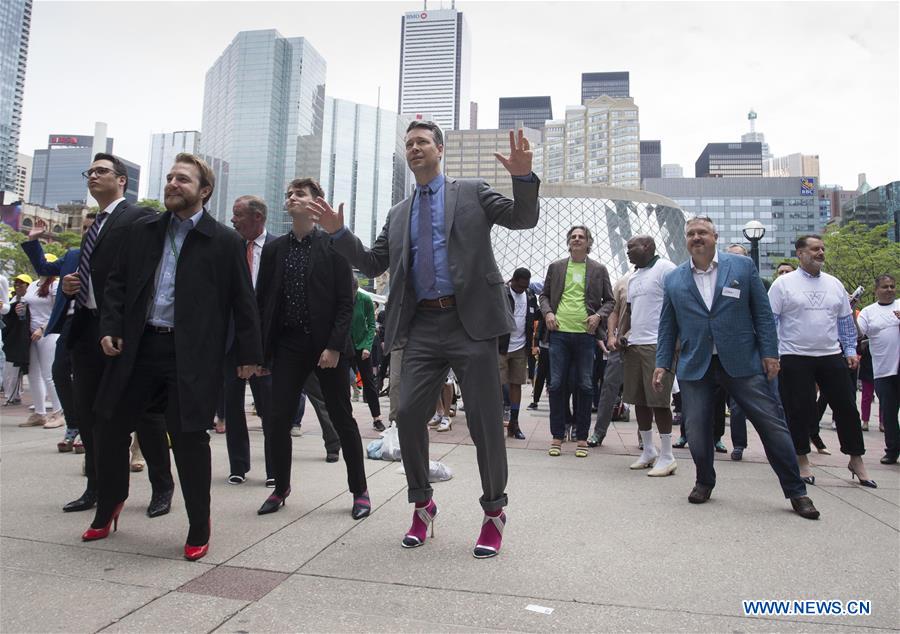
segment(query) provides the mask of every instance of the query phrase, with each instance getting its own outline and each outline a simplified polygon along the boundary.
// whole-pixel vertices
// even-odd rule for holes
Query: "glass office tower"
[[[397,114],[383,109],[343,100],[326,97],[325,104],[320,183],[325,193],[326,199],[334,204],[345,203],[345,222],[350,230],[367,246],[371,246],[380,232],[392,205],[399,201],[402,191],[394,192],[394,169],[406,170],[402,131],[406,129],[399,121]]]
[[[32,6],[32,0],[3,0],[0,4],[0,191],[16,192],[16,172],[26,66],[29,41]],[[8,199],[7,204],[14,202]]]
[[[201,153],[228,164],[227,191],[217,198],[226,200],[224,209],[210,209],[219,220],[226,219],[232,201],[242,195],[256,195],[265,199],[271,211],[266,228],[277,234],[285,233],[290,227],[289,219],[282,211],[285,186],[295,177],[320,178],[326,62],[305,38],[284,38],[276,29],[239,32],[206,74],[202,126]]]

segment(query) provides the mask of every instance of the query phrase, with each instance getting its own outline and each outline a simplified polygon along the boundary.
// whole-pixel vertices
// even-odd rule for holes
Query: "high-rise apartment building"
[[[663,164],[661,167],[662,174],[662,178],[684,178],[683,167],[679,164]]]
[[[17,175],[16,171],[26,67],[29,42],[32,7],[32,0],[3,0],[0,4],[0,203],[3,203],[3,192],[15,192]]]
[[[498,152],[505,155],[509,154],[509,128],[456,131],[448,131],[445,138],[444,155],[444,173],[448,176],[459,178],[480,178],[485,180],[499,192],[512,196],[512,184],[510,174],[496,158],[494,154]],[[533,147],[540,143],[541,131],[525,127],[524,134]]]
[[[87,182],[81,173],[89,168],[96,150],[94,136],[64,134],[50,134],[46,149],[35,150],[33,159],[29,202],[45,207],[54,208],[62,204],[88,202]],[[131,204],[137,202],[140,173],[140,168],[137,164],[119,156],[126,167],[128,182],[125,197]],[[100,142],[100,151],[113,154],[114,139],[106,136],[105,143]]]
[[[286,184],[299,175],[320,179],[326,62],[305,37],[285,38],[276,29],[239,32],[206,74],[200,148],[203,155],[228,163],[227,189],[223,192],[225,201],[232,201],[239,196],[251,194],[262,197],[273,210],[281,209]],[[268,230],[278,234],[286,232],[291,222],[283,213],[270,213],[267,222]],[[221,221],[231,209],[210,208]]]
[[[657,140],[640,140],[640,177],[642,181],[646,178],[658,178],[662,176],[661,153],[661,141]]]
[[[546,183],[572,183],[597,184],[636,189],[640,187],[640,154],[638,109],[632,98],[616,98],[601,96],[581,106],[567,107],[565,120],[548,121],[544,127],[541,145],[535,152],[535,171]]]
[[[148,177],[148,187],[147,198],[163,202],[167,174],[178,154],[184,152],[195,154],[200,153],[200,131],[178,131],[166,133],[151,134],[151,142],[149,164],[147,169]],[[217,178],[216,185],[217,190],[220,186]]]
[[[326,96],[325,104],[320,183],[327,199],[335,204],[344,203],[345,224],[367,247],[374,243],[383,226],[390,208],[403,197],[403,189],[395,187],[394,179],[395,171],[402,172],[406,170],[404,141],[405,126],[397,114],[383,109]]]
[[[603,95],[619,98],[625,98],[630,97],[630,72],[610,72],[582,73],[581,88],[581,101],[582,105]]]
[[[469,115],[469,129],[474,130],[478,129],[478,103],[473,101],[474,102],[470,102]]]
[[[699,178],[645,179],[643,186],[645,190],[663,195],[675,201],[688,217],[705,216],[711,218],[717,227],[719,249],[724,250],[730,243],[748,244],[741,232],[749,220],[759,220],[767,229],[760,243],[760,274],[768,278],[780,260],[794,256],[794,241],[799,235],[816,231],[819,225],[819,214],[815,183],[807,178],[736,177],[732,178]]]
[[[498,129],[507,130],[513,129],[519,125],[537,130],[542,129],[546,121],[552,120],[552,105],[550,96],[533,96],[529,97],[500,97],[499,106]]]
[[[17,155],[15,194],[17,199],[24,202],[28,200],[30,191],[30,181],[33,162],[33,157],[19,153]]]
[[[795,153],[782,157],[764,159],[763,164],[763,176],[778,177],[808,177],[819,178],[819,156]]]
[[[763,161],[761,144],[757,142],[744,142],[740,143],[711,143],[707,145],[695,163],[695,177],[733,177],[756,176],[761,177],[763,173],[762,161]]]
[[[842,186],[838,185],[829,185],[821,184],[818,188],[818,193],[820,217],[820,226],[823,227],[833,220],[840,219],[843,206],[850,201],[858,196],[859,192],[852,190],[844,190]]]
[[[444,131],[469,129],[470,45],[468,28],[462,13],[452,8],[407,12],[401,20],[401,42],[398,111],[401,115],[429,112]]]

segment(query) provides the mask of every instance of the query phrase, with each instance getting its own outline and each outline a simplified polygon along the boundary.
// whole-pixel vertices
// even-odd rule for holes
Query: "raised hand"
[[[344,226],[343,203],[340,204],[336,212],[323,197],[318,197],[308,204],[308,211],[313,221],[317,223],[326,231],[331,234],[338,233]]]
[[[512,176],[526,176],[532,173],[532,165],[533,153],[530,148],[530,144],[527,138],[525,138],[523,129],[519,128],[517,136],[514,131],[510,130],[509,134],[510,140],[510,155],[506,157],[499,153],[494,153],[495,158],[499,161]]]

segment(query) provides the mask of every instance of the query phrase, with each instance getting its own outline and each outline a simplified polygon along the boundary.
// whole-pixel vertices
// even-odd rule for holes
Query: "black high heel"
[[[851,473],[851,481],[857,479],[860,486],[872,488],[877,488],[877,484],[874,480],[868,479],[864,479],[860,478],[854,469],[852,464],[848,464],[848,469]]]
[[[285,500],[290,494],[291,491],[289,487],[284,494],[280,495],[274,493],[269,496],[258,510],[258,515],[273,513],[279,510],[280,507],[285,505]]]

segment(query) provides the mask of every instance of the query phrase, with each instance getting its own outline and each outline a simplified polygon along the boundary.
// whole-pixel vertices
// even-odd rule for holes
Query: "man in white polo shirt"
[[[671,261],[660,258],[656,253],[656,246],[652,236],[640,235],[631,238],[627,243],[627,254],[630,262],[636,266],[627,283],[626,299],[630,316],[630,330],[623,353],[624,367],[624,382],[623,401],[634,405],[643,447],[642,455],[629,468],[634,469],[650,468],[649,476],[666,476],[674,474],[677,466],[672,450],[672,414],[669,406],[674,375],[667,372],[663,378],[663,390],[655,391],[652,384],[656,360],[658,325],[664,297],[664,279],[676,267]],[[660,452],[654,446],[652,424],[655,419],[660,438]],[[618,346],[619,342],[611,338],[612,345]]]
[[[819,235],[801,235],[796,241],[795,246],[800,268],[777,278],[769,291],[770,304],[776,319],[781,369],[779,377],[783,388],[784,404],[802,478],[809,484],[815,484],[807,456],[810,451],[808,430],[816,415],[816,384],[826,394],[834,412],[841,451],[851,456],[848,468],[865,486],[873,486],[862,460],[864,449],[859,412],[856,406],[855,388],[848,370],[857,368],[856,345],[857,333],[846,291],[838,279],[821,271],[825,261],[825,244]]]

